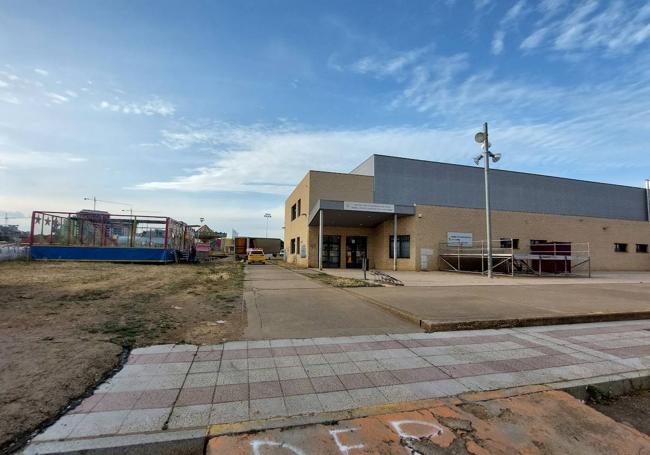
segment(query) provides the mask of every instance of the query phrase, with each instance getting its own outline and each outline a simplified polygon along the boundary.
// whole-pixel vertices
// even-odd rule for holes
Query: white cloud
[[[36,151],[22,148],[18,150],[10,148],[6,145],[0,144],[0,165],[6,169],[17,170],[40,169],[54,169],[58,168],[63,169],[71,164],[79,163],[87,161],[87,159],[69,153],[47,152]]]
[[[491,45],[491,50],[494,55],[499,55],[503,51],[505,34],[503,31],[499,30],[499,31],[495,32]]]
[[[61,104],[65,103],[69,101],[69,98],[66,97],[60,94],[52,92],[46,92],[45,94],[50,100],[52,102],[56,104]]]
[[[127,114],[144,115],[146,116],[159,115],[164,117],[171,116],[175,113],[175,108],[173,104],[156,97],[141,103],[119,101],[111,102],[105,100],[100,102],[99,109],[104,110],[108,110],[114,112],[121,112]]]
[[[0,80],[0,88],[4,88],[9,86],[9,84],[7,82]]]
[[[66,89],[65,94],[69,96],[69,97],[76,98],[78,97],[78,95],[75,91],[71,90],[67,90]]]
[[[43,69],[37,68],[36,69],[35,67],[34,72],[42,76],[48,76],[49,74],[49,72]]]
[[[21,104],[21,102],[19,98],[18,98],[14,95],[10,93],[6,93],[0,92],[0,102],[3,102],[16,105]]]

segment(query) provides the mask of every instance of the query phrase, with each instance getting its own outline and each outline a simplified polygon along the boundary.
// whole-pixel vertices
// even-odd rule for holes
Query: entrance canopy
[[[398,217],[411,216],[415,215],[415,206],[371,203],[350,201],[318,200],[309,214],[309,226],[319,226],[319,213],[322,209],[324,213],[324,224],[328,226],[353,227],[374,227],[385,221],[390,220],[396,215]]]

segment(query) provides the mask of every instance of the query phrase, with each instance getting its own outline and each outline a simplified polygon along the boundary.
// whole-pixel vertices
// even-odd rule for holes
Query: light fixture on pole
[[[265,213],[264,216],[266,219],[266,238],[268,238],[268,227],[270,218],[272,217],[270,213]]]
[[[491,220],[489,181],[489,165],[490,159],[495,163],[501,159],[501,153],[492,153],[490,150],[491,145],[488,139],[488,124],[484,123],[483,131],[475,133],[475,142],[480,143],[483,150],[481,154],[477,155],[474,159],[475,164],[479,165],[481,159],[484,159],[484,174],[485,196],[486,222],[487,250],[488,259],[487,270],[487,274],[488,278],[492,278],[493,266],[492,243]]]

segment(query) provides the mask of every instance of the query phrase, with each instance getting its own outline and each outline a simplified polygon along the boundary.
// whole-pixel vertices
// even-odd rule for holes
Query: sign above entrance
[[[344,201],[344,210],[357,211],[377,212],[386,213],[395,213],[395,206],[392,204],[366,203],[367,202],[354,202]]]
[[[447,232],[447,240],[448,244],[459,244],[462,246],[472,246],[473,240],[473,233],[453,232]]]

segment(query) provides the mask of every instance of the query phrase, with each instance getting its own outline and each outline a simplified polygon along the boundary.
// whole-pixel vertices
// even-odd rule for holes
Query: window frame
[[[294,221],[296,218],[296,212],[297,204],[293,204],[291,208],[291,221]]]
[[[397,259],[410,259],[410,235],[397,235]],[[393,259],[393,237],[392,233],[389,237],[389,259]],[[407,244],[406,253],[404,253],[404,244]]]
[[[296,239],[294,238],[293,237],[290,241],[290,254],[295,254],[296,248]]]
[[[626,243],[615,242],[614,245],[614,251],[617,253],[627,253],[628,251],[628,244]]]
[[[648,249],[648,244],[636,244],[636,253],[646,254],[649,252]]]

